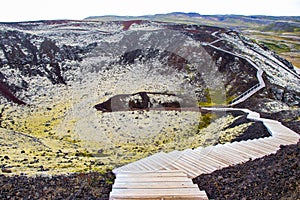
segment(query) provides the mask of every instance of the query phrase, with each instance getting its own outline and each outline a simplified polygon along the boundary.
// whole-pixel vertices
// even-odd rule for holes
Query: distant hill
[[[114,21],[135,20],[139,19],[142,20],[156,21],[171,22],[179,22],[187,24],[192,24],[211,25],[229,28],[234,29],[239,29],[241,30],[251,28],[269,31],[273,31],[272,27],[274,27],[274,31],[277,31],[277,25],[280,25],[280,27],[293,27],[286,30],[297,30],[300,26],[300,16],[269,16],[257,15],[253,16],[233,15],[202,15],[198,13],[190,12],[192,13],[176,12],[171,13],[150,15],[136,16],[117,16],[113,15],[99,16],[94,16],[88,17],[84,20]]]
[[[276,22],[268,25],[261,28],[261,31],[279,32],[298,32],[300,31],[300,27],[298,23],[298,25],[293,23],[282,22],[280,21],[281,22]]]

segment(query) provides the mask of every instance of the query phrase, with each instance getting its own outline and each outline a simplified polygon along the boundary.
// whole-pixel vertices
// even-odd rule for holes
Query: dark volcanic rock
[[[11,92],[9,88],[10,88],[6,83],[1,80],[0,81],[0,93],[9,100],[13,102],[21,105],[25,105],[26,103],[18,98]],[[1,71],[0,73],[1,75]]]
[[[294,120],[296,121],[282,122],[283,125],[298,133],[299,135],[300,133],[300,120]]]
[[[97,45],[96,43],[90,44],[85,47],[80,47],[64,45],[59,46],[56,41],[43,37],[18,31],[11,31],[0,31],[0,51],[1,49],[5,57],[0,59],[0,68],[10,68],[14,72],[17,77],[25,77],[33,79],[37,76],[46,77],[54,84],[66,84],[66,81],[62,73],[64,61],[69,60],[79,61],[82,60],[81,55],[89,52]],[[22,83],[17,85],[13,82],[12,77],[8,77],[1,73],[0,74],[0,91],[3,96],[14,103],[21,104],[25,104],[26,99],[19,99],[16,95],[17,91],[28,90],[28,83],[23,78]]]
[[[188,63],[188,61],[184,58],[172,52],[166,51],[161,51],[158,49],[154,49],[150,48],[145,50],[141,49],[137,49],[133,51],[126,52],[122,55],[121,56],[119,62],[121,64],[132,64],[136,62],[137,61],[144,62],[148,62],[157,57],[159,61],[163,64],[168,66],[172,66],[176,69],[180,70],[185,69],[185,68]]]
[[[92,199],[105,200],[109,198],[109,194],[111,190],[114,178],[115,178],[111,171],[104,174],[93,172],[91,173],[81,173],[66,175],[59,175],[46,177],[44,176],[29,177],[25,176],[10,176],[0,175],[0,188],[1,186],[0,195],[0,199]]]
[[[193,100],[186,97],[177,96],[174,94],[163,93],[151,92],[140,92],[133,94],[124,94],[116,95],[112,97],[108,100],[102,103],[98,104],[94,106],[97,110],[104,112],[128,111],[133,110],[140,110],[159,109],[163,108],[174,109],[179,109],[184,107],[188,108],[189,107],[197,107],[197,104]],[[155,99],[159,97],[162,97],[166,99],[165,101],[157,100]],[[154,95],[151,99],[149,95]],[[168,99],[169,96],[172,99]]]
[[[200,190],[204,190],[207,192],[209,199],[279,199],[300,199],[300,141],[298,144],[286,146],[282,146],[280,150],[274,155],[265,156],[265,157],[234,166],[218,170],[210,174],[204,174],[199,176],[193,180],[199,186]]]
[[[231,142],[247,140],[252,139],[256,139],[260,138],[267,137],[271,136],[267,129],[263,124],[262,122],[255,122],[247,128],[243,133],[243,134],[238,136],[231,141]]]

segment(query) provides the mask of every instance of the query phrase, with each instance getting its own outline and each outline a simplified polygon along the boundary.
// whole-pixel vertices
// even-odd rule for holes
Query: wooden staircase
[[[190,179],[194,178],[202,174],[210,173],[216,170],[241,163],[275,153],[279,150],[281,145],[288,145],[297,143],[300,137],[297,133],[282,125],[280,122],[268,119],[260,118],[259,114],[245,109],[224,109],[221,111],[234,110],[241,110],[248,113],[247,118],[257,121],[262,121],[272,136],[268,137],[238,142],[220,144],[215,146],[201,147],[179,151],[176,150],[169,153],[161,152],[113,170],[116,175],[116,179],[112,191],[110,195],[110,199],[170,199],[208,199],[204,191],[199,191],[198,187],[193,185]]]
[[[205,191],[199,191],[198,187],[188,178],[186,174],[185,174],[180,171],[164,170],[162,171],[150,171],[134,172],[130,171],[126,172],[125,171],[116,174],[116,181],[110,194],[110,200],[139,199],[155,199],[159,200],[164,199],[179,199],[202,200],[208,200]]]

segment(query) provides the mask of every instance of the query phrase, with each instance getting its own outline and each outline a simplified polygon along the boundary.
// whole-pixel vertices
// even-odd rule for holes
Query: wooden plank
[[[219,159],[216,159],[216,157],[210,155],[211,153],[212,151],[213,153],[212,149],[208,152],[202,153],[197,155],[199,160],[202,161],[206,159],[207,161],[208,162],[213,165],[214,165],[214,163],[219,166],[228,166],[228,162],[225,160],[223,161]]]
[[[285,140],[283,140],[285,139],[279,136],[274,136],[274,139],[279,142],[280,140],[281,144],[282,145],[293,144],[296,142],[289,142]]]
[[[162,189],[185,188],[193,188],[197,187],[197,186],[193,184],[191,180],[185,182],[184,181],[180,182],[156,182],[138,183],[125,183],[117,182],[113,185],[113,189],[117,189],[115,188],[122,189],[143,189],[141,188],[148,189]]]
[[[247,149],[244,150],[248,151],[246,150],[251,150],[256,153],[258,153],[264,156],[265,155],[271,154],[272,152],[272,151],[264,149],[261,147],[257,147],[256,145],[252,144],[252,145],[248,143],[249,144],[245,143],[241,143],[239,147],[240,148],[241,146]]]
[[[187,178],[186,174],[185,174],[181,172],[179,173],[146,173],[132,174],[128,173],[124,174],[126,173],[118,174],[116,176],[117,178],[128,177],[185,177]]]
[[[182,173],[182,171],[178,170],[151,170],[147,171],[122,171],[116,174],[138,174],[136,175],[140,174],[153,173],[161,173],[165,174],[178,173]]]
[[[237,158],[238,163],[244,162],[249,160],[251,157],[251,155],[245,153],[229,147],[226,147],[226,149],[224,149],[223,148],[222,153],[230,155],[233,157]]]
[[[172,161],[177,160],[181,155],[183,153],[176,150],[173,151],[169,153],[164,155],[165,156],[159,157],[155,157],[161,160],[161,161],[165,163],[174,162]]]
[[[212,166],[211,163],[207,162],[203,162],[203,161],[197,158],[198,157],[194,155],[193,152],[189,152],[185,154],[180,160],[187,161],[193,164],[196,168],[203,169],[205,171],[210,171],[210,173],[213,168],[213,171],[216,167],[217,166],[216,163],[213,162],[213,164],[216,166]]]
[[[195,163],[193,160],[189,159],[187,159],[187,156],[185,156],[183,157],[175,163],[173,164],[180,164],[180,165],[185,167],[186,173],[187,173],[189,178],[193,178],[199,176],[199,175],[204,173],[208,173],[212,171],[214,171],[214,167],[213,170],[209,169],[207,168],[209,167],[203,167],[203,163],[199,162],[200,163]]]
[[[279,147],[282,143],[282,141],[280,140],[278,140],[274,137],[270,138],[261,138],[256,141],[259,141],[261,143],[272,146],[276,146]]]
[[[191,172],[197,171],[197,168],[192,165],[191,163],[183,161],[181,159],[179,160],[175,161],[177,162],[172,163],[172,165],[177,167],[182,170],[186,171]]]
[[[223,163],[224,166],[228,166],[232,164],[232,163],[229,159],[228,161],[229,157],[224,155],[223,156],[217,153],[218,152],[210,151],[207,155],[206,153],[206,157],[211,158],[219,162],[219,163]]]
[[[241,153],[237,151],[233,151],[232,148],[229,147],[229,146],[225,146],[221,149],[217,149],[221,152],[220,153],[230,156],[234,158],[236,158],[240,161],[238,162],[242,162],[246,160],[249,160],[249,155],[242,153]]]
[[[260,149],[266,151],[274,152],[274,149],[276,152],[277,148],[273,146],[271,146],[265,145],[265,144],[258,141],[252,141],[248,143],[247,146],[249,145],[250,146],[255,148],[256,146],[256,149]]]
[[[169,157],[169,159],[175,160],[179,158],[182,154],[182,151],[175,150],[167,154]]]
[[[128,170],[133,171],[140,171],[145,169],[139,165],[136,164],[137,160],[136,162],[130,163],[121,167],[117,168],[112,171],[115,173],[117,173],[124,170],[125,171],[130,171]]]
[[[222,151],[214,150],[215,151],[211,151],[208,156],[209,156],[224,163],[225,164],[227,164],[229,166],[233,164],[235,164],[241,162],[241,160],[245,160],[238,157],[240,156],[237,154],[228,154]]]
[[[223,155],[224,159],[227,159],[233,163],[231,164],[235,164],[243,162],[248,160],[252,157],[243,152],[237,151],[236,152],[234,148],[228,146],[224,146],[221,148],[219,148],[214,151],[214,153],[222,157]]]
[[[165,156],[161,157],[149,158],[149,160],[150,160],[154,163],[158,164],[162,170],[163,169],[169,170],[168,166],[170,162],[171,163],[174,162],[174,159],[170,159],[168,156]]]
[[[199,162],[207,164],[209,166],[208,169],[212,169],[212,171],[225,167],[229,166],[227,165],[229,164],[224,164],[224,163],[219,161],[214,158],[210,157],[206,154],[207,155],[197,155],[197,154],[195,155],[199,157],[197,158],[196,158]]]
[[[156,197],[146,196],[142,197],[142,199],[149,200],[175,200],[173,199],[180,200],[208,200],[208,197],[205,195],[200,196],[190,195],[186,195],[182,196],[175,196],[177,197],[171,196],[160,196]],[[141,199],[141,197],[126,196],[118,195],[114,195],[109,198],[111,200],[134,200]]]
[[[162,152],[155,154],[146,158],[140,160],[136,162],[136,164],[141,166],[143,170],[159,170],[168,169],[166,165],[169,163],[174,161],[174,158],[172,158],[171,154],[178,154],[178,152],[176,151],[174,151],[169,154],[171,155]]]
[[[160,168],[161,166],[161,164],[154,161],[157,159],[161,157],[165,157],[167,154],[163,152],[159,152],[161,153],[158,153],[143,159],[142,161],[145,163],[147,163],[153,166],[155,166],[155,168]]]
[[[238,151],[242,153],[245,153],[249,155],[249,159],[250,158],[256,157],[255,158],[261,157],[266,155],[266,152],[262,152],[257,150],[258,149],[252,148],[248,147],[250,146],[245,146],[245,143],[239,142],[240,143],[235,143],[235,145],[228,146],[228,147]]]
[[[230,148],[233,152],[237,152],[239,154],[244,154],[248,156],[248,161],[251,157],[251,159],[255,159],[264,156],[250,151],[247,151],[247,149],[245,149],[242,147],[238,148],[235,146],[236,147],[230,146],[227,147]],[[247,161],[246,159],[245,161]]]
[[[158,167],[154,165],[152,165],[152,163],[146,161],[146,159],[142,159],[144,160],[141,160],[134,163],[143,171],[152,170],[156,170],[160,167]]]
[[[131,196],[136,197],[154,197],[177,196],[183,196],[187,195],[194,196],[201,196],[201,193],[199,189],[197,188],[180,188],[176,189],[154,189],[156,190],[150,189],[116,189],[112,190],[111,194],[112,196],[117,195],[121,195],[125,197]]]
[[[164,152],[160,152],[160,153],[155,154],[151,156],[141,159],[135,162],[131,163],[128,164],[113,170],[113,172],[115,172],[117,173],[121,171],[153,171],[158,170],[162,167],[158,164],[150,161],[149,157],[152,158],[158,156],[166,154]]]
[[[275,138],[277,138],[284,141],[283,145],[284,144],[290,144],[297,143],[299,141],[299,137],[292,136],[280,135],[276,135]]]
[[[120,182],[124,182],[122,183],[127,182],[178,182],[185,181],[188,179],[185,177],[136,177],[130,178],[132,177],[126,178],[125,178],[121,177],[123,178],[118,178],[117,181]]]
[[[196,167],[197,167],[200,173],[198,175],[205,173],[209,173],[213,171],[214,170],[216,169],[213,167],[212,167],[206,163],[199,161],[197,161],[190,157],[186,156],[183,158],[181,158],[181,160],[190,162],[191,163]]]
[[[210,166],[215,167],[224,167],[229,165],[225,164],[222,162],[213,158],[208,156],[208,153],[210,152],[200,153],[198,151],[194,150],[191,152],[189,152],[189,154],[194,156],[195,158],[196,159],[200,161],[200,162],[204,162],[209,163]]]
[[[265,138],[259,138],[261,139],[257,139],[256,141],[266,146],[270,147],[279,148],[279,147],[281,144],[281,142],[276,140],[274,139],[276,138],[270,138],[270,139],[268,138],[264,139]]]

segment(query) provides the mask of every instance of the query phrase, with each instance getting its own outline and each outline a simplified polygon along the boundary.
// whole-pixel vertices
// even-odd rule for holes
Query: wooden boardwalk
[[[212,111],[230,111],[235,110],[247,113],[247,118],[256,121],[261,121],[268,130],[271,135],[270,137],[256,139],[238,142],[228,143],[214,146],[204,147],[199,147],[195,149],[187,149],[183,151],[175,151],[168,153],[161,152],[113,170],[116,175],[116,179],[112,191],[110,195],[110,199],[118,199],[123,200],[128,199],[208,199],[204,191],[200,191],[188,178],[194,178],[202,174],[209,173],[229,166],[234,165],[275,153],[279,149],[281,145],[288,145],[297,143],[300,138],[299,134],[286,127],[277,121],[268,119],[260,118],[260,114],[247,109],[227,108],[203,108]],[[253,61],[245,57],[219,48],[213,45],[215,43],[224,39],[217,37],[215,31],[212,35],[218,38],[216,41],[205,45],[235,56],[243,59],[250,63],[253,67],[257,69],[257,76],[259,83],[245,92],[233,101],[232,100],[231,105],[235,105],[247,99],[265,86],[265,84],[262,76],[263,72]],[[299,78],[298,74],[295,75]]]
[[[181,199],[200,200],[204,200],[208,199],[204,191],[199,191],[197,185],[193,184],[191,180],[187,176],[187,175],[179,171],[163,170],[165,171],[151,171],[135,172],[129,171],[116,174],[116,181],[110,194],[110,200],[127,199],[155,199],[159,200],[164,199]]]
[[[281,145],[288,145],[297,143],[300,138],[299,134],[284,126],[280,122],[273,120],[261,118],[258,113],[245,109],[223,108],[205,108],[208,110],[222,111],[239,110],[248,113],[247,118],[253,120],[262,121],[272,136],[263,138],[231,143],[221,144],[215,146],[201,147],[194,149],[187,149],[183,151],[173,151],[169,153],[161,152],[113,170],[116,175],[116,179],[112,191],[110,195],[110,199],[171,199],[208,199],[204,191],[199,191],[196,185],[193,185],[190,179],[194,178],[202,174],[210,173],[216,170],[241,163],[268,155],[274,153],[279,150]]]

